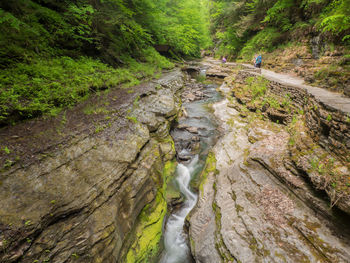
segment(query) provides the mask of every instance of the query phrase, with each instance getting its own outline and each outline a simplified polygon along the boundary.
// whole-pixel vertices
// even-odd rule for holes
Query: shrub
[[[322,20],[320,26],[324,32],[326,31],[330,32],[336,36],[341,36],[343,41],[350,41],[350,36],[349,32],[350,26],[350,0],[335,0],[337,1],[332,1],[330,5],[324,11],[322,16]]]
[[[254,54],[259,52],[260,51],[272,51],[277,41],[281,36],[281,34],[277,29],[273,28],[266,28],[258,33],[248,41],[246,43],[240,53],[240,56],[245,59],[251,59]]]

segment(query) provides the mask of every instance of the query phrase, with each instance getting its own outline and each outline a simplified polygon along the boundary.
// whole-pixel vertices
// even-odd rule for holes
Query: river
[[[221,96],[216,90],[218,84],[207,82],[203,85],[196,83],[195,85],[201,86],[202,98],[194,101],[184,102],[183,105],[187,116],[180,118],[177,126],[172,132],[172,136],[175,142],[178,154],[179,163],[177,167],[175,180],[179,190],[183,196],[184,200],[179,209],[175,209],[173,213],[167,218],[164,229],[164,250],[159,263],[178,263],[193,262],[189,247],[187,234],[184,230],[185,221],[186,217],[197,203],[197,193],[192,190],[190,182],[197,177],[202,170],[210,148],[214,145],[217,139],[218,135],[217,127],[214,115],[210,109],[209,105],[220,100]],[[200,75],[202,80],[205,75],[205,69],[202,69]]]

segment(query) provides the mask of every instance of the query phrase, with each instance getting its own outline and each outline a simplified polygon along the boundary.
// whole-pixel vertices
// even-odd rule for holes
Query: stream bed
[[[242,113],[236,107],[238,102],[232,97],[232,91],[226,82],[219,86],[215,84],[202,84],[190,79],[182,95],[183,105],[183,115],[171,133],[175,143],[178,163],[176,179],[176,184],[183,198],[172,206],[173,211],[164,224],[164,250],[159,263],[223,262],[350,262],[350,253],[349,216],[330,208],[328,201],[317,193],[303,176],[297,177],[298,171],[292,172],[285,167],[290,157],[287,148],[289,135],[284,126],[266,119],[257,118],[254,114]],[[203,169],[209,151],[214,157],[215,171],[208,172],[200,188],[200,194],[195,193],[191,187]],[[298,182],[298,187],[293,187],[277,176],[282,172]]]
[[[222,132],[218,141],[211,149],[216,159],[216,173],[209,173],[203,185],[196,205],[189,219],[189,233],[191,240],[191,251],[196,262],[208,263],[217,262],[339,262],[350,262],[349,217],[343,214],[339,217],[329,206],[327,200],[315,194],[309,186],[307,181],[300,178],[300,190],[283,181],[277,176],[277,172],[282,170],[287,157],[285,153],[288,142],[288,134],[283,130],[283,126],[270,121],[256,118],[253,114],[242,117],[240,112],[234,108],[237,102],[231,97],[232,91],[225,82],[219,89],[226,98],[213,105],[215,115],[219,128]]]
[[[178,164],[176,172],[175,182],[182,196],[183,201],[173,212],[167,219],[164,228],[164,249],[159,263],[177,263],[194,262],[188,244],[188,239],[187,235],[184,231],[185,219],[196,204],[198,196],[191,188],[191,180],[198,177],[204,166],[209,150],[216,142],[219,134],[216,123],[215,118],[209,105],[220,100],[222,96],[216,91],[218,84],[207,82],[203,84],[190,78],[182,95],[184,113],[173,130],[171,134],[174,140],[177,154]],[[200,76],[205,77],[205,70],[201,70]]]

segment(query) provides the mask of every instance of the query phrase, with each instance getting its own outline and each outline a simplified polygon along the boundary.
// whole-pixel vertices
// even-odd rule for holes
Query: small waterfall
[[[198,163],[198,155],[196,155],[188,165],[178,164],[177,169],[177,175],[176,179],[178,183],[180,191],[185,197],[185,201],[181,209],[177,212],[171,215],[168,220],[166,224],[166,230],[164,234],[164,241],[165,249],[160,261],[160,263],[181,263],[188,262],[190,257],[190,253],[189,248],[186,241],[186,235],[183,230],[185,219],[188,214],[192,209],[195,205],[197,201],[197,195],[193,193],[190,189],[189,184],[191,180],[191,175],[195,169],[195,168]]]
[[[178,120],[178,126],[172,130],[171,135],[174,140],[178,160],[183,163],[178,164],[177,169],[177,174],[175,179],[179,190],[184,197],[184,201],[179,209],[175,211],[170,215],[165,224],[163,233],[164,243],[164,249],[160,258],[159,263],[190,263],[194,262],[188,243],[188,237],[184,230],[185,218],[195,206],[197,202],[197,194],[193,193],[190,188],[190,183],[192,179],[198,179],[203,168],[210,148],[215,144],[216,139],[219,134],[215,122],[215,118],[208,108],[209,104],[221,99],[220,95],[216,90],[217,86],[215,83],[207,84],[195,84],[191,83],[185,87],[183,105],[186,110],[187,114]],[[199,79],[204,80],[206,75],[206,69],[201,69],[198,75]],[[188,94],[197,98],[194,100],[187,99]]]
[[[208,70],[204,69],[201,69],[199,73],[199,76],[204,77],[206,77],[206,71]]]

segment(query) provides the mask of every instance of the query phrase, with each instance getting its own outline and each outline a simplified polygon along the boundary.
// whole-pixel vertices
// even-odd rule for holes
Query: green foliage
[[[7,146],[6,145],[3,149],[3,150],[6,154],[10,154],[11,151],[9,150]]]
[[[237,56],[248,40],[252,38],[259,29],[261,29],[261,23],[265,17],[268,9],[273,5],[275,1],[253,0],[254,1],[238,0],[226,1],[222,0],[220,1],[212,1],[211,5],[212,31],[215,35],[216,40],[218,44],[218,49],[217,53],[220,55],[230,55]]]
[[[280,103],[273,97],[265,97],[263,103],[263,104],[268,103],[270,106],[271,107],[275,109],[279,109],[280,107]]]
[[[325,11],[322,17],[322,20],[320,24],[321,27],[324,32],[327,31],[337,36],[341,36],[343,41],[350,41],[350,36],[349,32],[350,26],[350,0],[336,0],[331,2],[331,3]]]
[[[269,52],[284,43],[291,38],[310,38],[316,35],[325,35],[330,42],[339,43],[340,39],[350,44],[350,0],[336,0],[332,1],[322,0],[273,0],[269,1],[263,0],[212,0],[210,12],[212,25],[211,30],[217,46],[216,55],[230,55],[236,57],[239,55],[245,60],[249,60],[253,54],[260,50]]]
[[[80,101],[84,100],[91,92],[110,88],[122,84],[129,86],[139,83],[139,79],[152,77],[155,72],[163,68],[170,68],[174,65],[158,54],[154,49],[149,49],[144,56],[145,63],[141,63],[129,58],[127,67],[115,69],[97,60],[85,57],[81,57],[75,60],[69,57],[62,57],[49,60],[39,59],[30,64],[20,63],[14,67],[0,72],[0,123],[5,124],[9,122],[38,116],[44,113],[49,113],[51,116],[57,114],[57,110],[73,105]]]
[[[225,56],[228,54],[237,54],[240,50],[242,47],[243,42],[242,42],[241,38],[237,36],[234,29],[230,28],[227,31],[221,32],[220,31],[216,33],[216,37],[220,43],[217,53],[220,56]]]
[[[284,31],[290,30],[292,26],[290,17],[293,10],[292,7],[295,5],[294,0],[278,0],[273,6],[273,7],[268,10],[265,19],[261,22],[269,22],[270,25],[273,25],[277,27],[282,29]]]
[[[135,124],[139,123],[138,122],[137,118],[134,116],[126,116],[126,120],[127,119],[131,121]]]
[[[90,43],[94,42],[93,41],[92,32],[92,26],[93,18],[92,14],[96,11],[95,10],[91,5],[86,5],[78,6],[74,4],[71,4],[68,8],[67,13],[66,11],[66,16],[69,17],[69,21],[72,26],[69,33],[73,36],[73,39],[78,40],[82,40],[82,42],[86,41]]]
[[[0,2],[0,125],[5,125],[14,121],[35,117],[45,113],[56,115],[62,108],[71,106],[84,99],[92,92],[113,87],[122,84],[127,87],[138,85],[141,79],[158,76],[161,69],[172,69],[175,65],[157,52],[152,46],[156,44],[165,44],[170,46],[175,56],[199,56],[201,48],[210,46],[208,10],[208,0],[182,0],[178,1],[164,0],[111,0],[91,1],[87,0],[71,1],[49,1],[15,0]]]
[[[144,61],[152,65],[155,65],[157,68],[162,69],[170,69],[174,67],[174,64],[164,57],[159,54],[154,48],[150,48],[150,47],[143,51],[143,57]]]
[[[253,100],[264,96],[268,88],[269,81],[264,78],[260,76],[258,77],[249,77],[246,79],[246,83],[248,86],[250,92],[251,92]]]
[[[260,51],[271,51],[277,42],[278,39],[280,38],[281,34],[277,29],[273,28],[265,28],[265,29],[256,34],[256,35],[246,42],[245,46],[243,48],[240,53],[240,56],[247,59],[251,59],[255,53],[259,52]]]
[[[207,180],[210,173],[217,173],[216,166],[216,161],[217,161],[214,153],[210,151],[206,159],[205,166],[203,170],[200,175],[200,180],[199,189],[202,195],[203,195],[203,188]]]
[[[160,5],[159,8],[164,13],[159,14],[159,21],[160,25],[158,25],[161,34],[157,34],[161,44],[166,43],[174,48],[175,52],[189,56],[199,57],[201,48],[206,48],[212,44],[209,35],[209,22],[207,10],[208,0],[180,0],[178,1],[163,1],[164,5]]]

